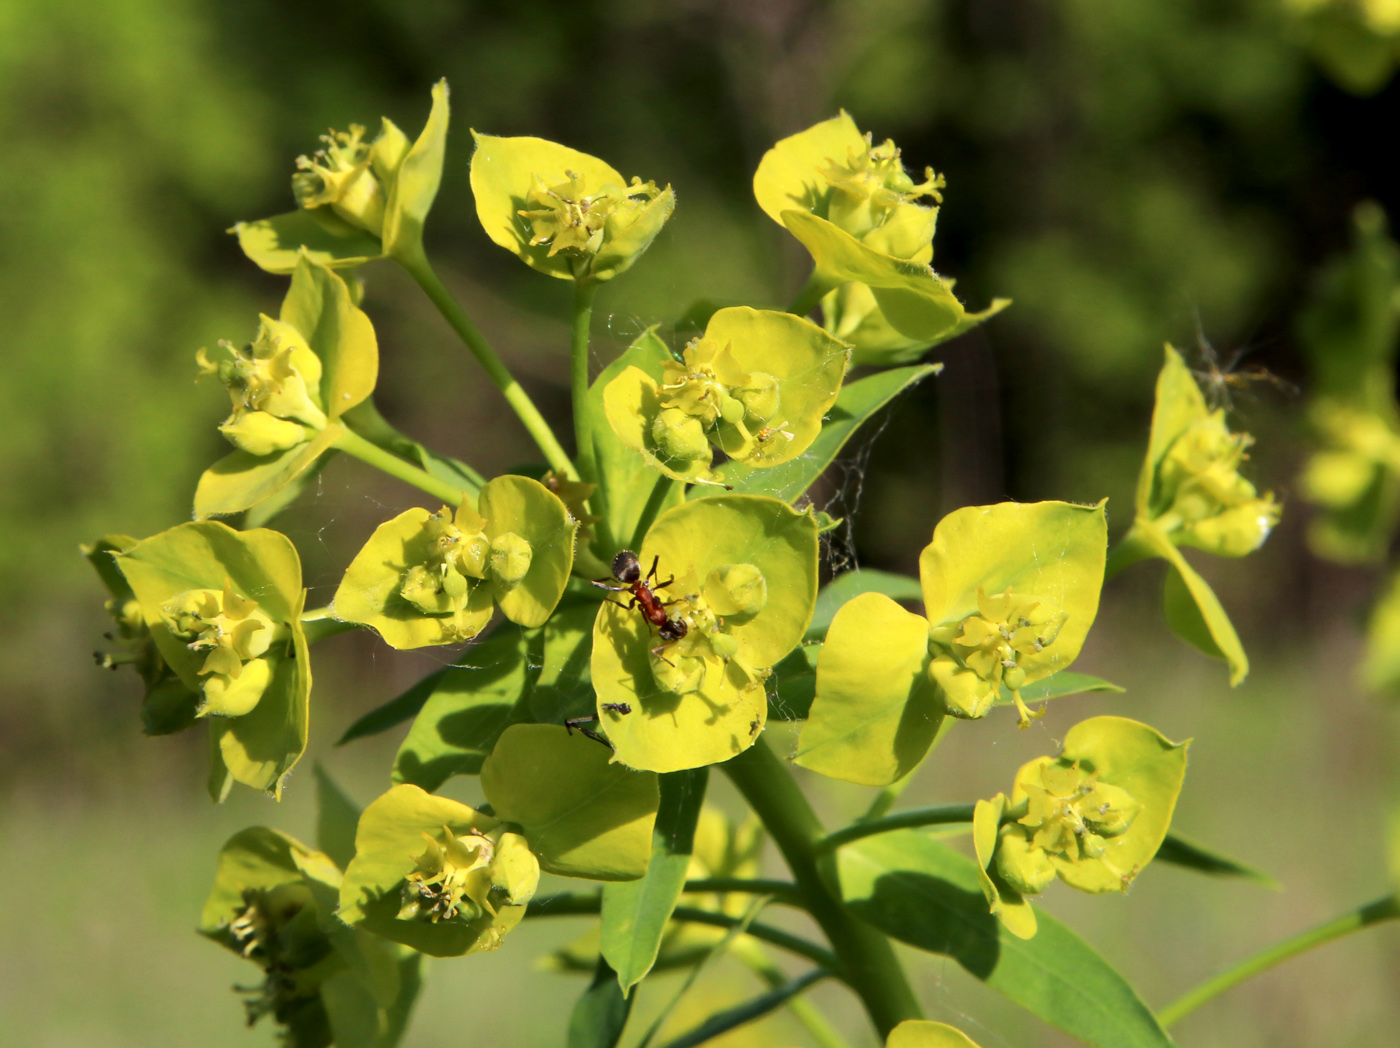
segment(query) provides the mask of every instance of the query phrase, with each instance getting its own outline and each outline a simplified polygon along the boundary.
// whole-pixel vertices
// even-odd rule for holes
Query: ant
[[[662,602],[652,590],[672,585],[674,576],[664,581],[655,581],[660,556],[655,557],[647,575],[643,579],[637,557],[631,550],[623,550],[616,555],[612,564],[613,579],[592,580],[592,585],[611,592],[628,592],[632,596],[628,603],[608,597],[609,601],[629,610],[640,607],[645,620],[655,628],[663,643],[652,649],[651,653],[671,665],[660,653],[667,647],[685,637],[688,631],[687,623],[683,620],[669,617],[665,609],[675,601]],[[612,584],[614,580],[622,585]]]
[[[631,713],[631,705],[625,702],[620,703],[603,703],[601,707],[603,711],[624,715]]]

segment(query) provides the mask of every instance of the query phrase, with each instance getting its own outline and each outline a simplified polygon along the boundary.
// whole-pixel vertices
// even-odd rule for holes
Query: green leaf
[[[314,769],[317,786],[317,824],[316,837],[319,848],[343,870],[354,856],[354,838],[361,810],[336,784],[322,764],[316,762]]]
[[[380,257],[382,253],[379,238],[345,224],[333,230],[310,211],[298,210],[251,222],[238,222],[229,232],[235,233],[246,256],[265,271],[277,274],[290,274],[297,268],[303,251],[316,262],[338,269],[357,267]]]
[[[945,713],[937,688],[924,671],[928,658],[928,622],[921,616],[906,611],[885,595],[868,591],[845,604],[835,617],[818,660],[816,696],[800,736],[795,763],[828,776],[865,785],[885,786],[911,771],[929,750]]]
[[[906,389],[942,369],[942,365],[922,365],[881,372],[843,386],[819,434],[801,457],[776,467],[755,469],[732,462],[724,466],[725,479],[735,493],[768,495],[790,502],[798,500],[831,464],[859,427]],[[691,498],[703,497],[711,493],[702,488],[691,490]]]
[[[1186,840],[1178,835],[1170,833],[1164,839],[1155,856],[1156,860],[1210,875],[1246,879],[1275,890],[1280,890],[1281,886],[1277,880],[1263,871]]]
[[[1010,299],[996,298],[987,309],[977,313],[965,313],[959,322],[935,338],[909,338],[895,329],[879,306],[873,291],[864,283],[845,283],[822,298],[824,326],[839,338],[853,346],[852,366],[887,367],[912,363],[931,349],[957,337],[995,315],[1011,304]]]
[[[1133,528],[1152,551],[1170,564],[1164,596],[1168,625],[1180,636],[1208,656],[1224,659],[1229,669],[1231,686],[1237,686],[1249,673],[1249,661],[1231,621],[1210,586],[1189,564],[1182,553],[1158,527],[1139,518]]]
[[[817,669],[822,643],[817,642],[801,644],[773,667],[768,705],[768,717],[783,720],[801,720],[807,718],[815,695]]]
[[[194,514],[197,519],[226,515],[246,510],[276,494],[311,468],[318,458],[332,447],[344,431],[341,422],[331,422],[310,441],[269,456],[254,456],[242,450],[235,450],[216,462],[200,476],[194,500]]]
[[[302,874],[294,856],[309,854],[309,849],[294,839],[278,831],[262,827],[252,827],[235,834],[221,848],[213,887],[203,906],[199,927],[201,933],[233,949],[233,939],[228,926],[245,908],[244,889],[270,889],[282,885],[302,882]]]
[[[378,348],[376,336],[368,316],[354,304],[344,281],[329,268],[304,256],[293,273],[291,285],[282,305],[280,319],[301,333],[322,364],[320,395],[327,415],[333,420],[365,400],[374,391],[378,370]]]
[[[444,163],[449,118],[448,85],[443,78],[432,87],[432,108],[423,130],[399,166],[388,197],[383,226],[383,254],[399,259],[410,258],[421,252],[423,225],[438,192]]]
[[[920,580],[911,577],[877,570],[864,570],[856,569],[837,576],[819,591],[812,622],[807,633],[808,638],[823,637],[839,609],[850,600],[863,593],[880,593],[900,602],[922,602],[923,594]]]
[[[776,1010],[817,982],[833,974],[823,969],[815,969],[739,1004],[714,1013],[702,1023],[666,1044],[662,1048],[693,1048],[757,1020]]]
[[[621,1040],[632,1006],[632,999],[619,985],[617,975],[600,956],[596,966],[593,980],[576,1003],[571,1015],[566,1044],[567,1048],[614,1048]]]
[[[395,759],[391,777],[395,783],[408,782],[432,792],[454,774],[477,774],[527,692],[531,671],[528,658],[530,634],[516,627],[502,625],[492,635],[466,652],[458,666],[449,667],[435,675],[432,694],[416,718]]]
[[[1020,690],[1023,701],[1028,703],[1046,701],[1087,692],[1110,692],[1121,693],[1125,691],[1123,687],[1093,676],[1069,671],[1061,671],[1026,685]],[[998,706],[1013,705],[1013,700],[1010,691],[1003,686],[994,704]]]
[[[448,671],[445,667],[426,676],[395,698],[358,718],[342,735],[337,741],[336,746],[386,731],[416,716],[432,694],[438,683]]]
[[[601,955],[616,973],[621,990],[625,995],[649,973],[657,958],[668,921],[684,886],[694,847],[695,834],[706,789],[709,769],[703,768],[660,775],[659,779],[660,798],[647,873],[636,881],[610,883],[604,887],[601,911]]]
[[[657,776],[610,763],[608,750],[580,734],[571,734],[562,726],[516,724],[505,730],[481,768],[481,786],[498,818],[520,825],[543,870],[559,874],[603,880],[628,880],[646,874],[659,798]]]
[[[1032,940],[1018,939],[991,915],[978,884],[976,864],[945,845],[914,831],[900,831],[861,839],[839,850],[836,860],[841,897],[856,915],[898,940],[922,949],[950,956],[974,976],[1016,1001],[1046,1022],[1097,1048],[1167,1048],[1173,1043],[1129,983],[1073,931],[1045,913],[1039,913],[1039,931]]]
[[[620,355],[599,373],[590,387],[589,396],[590,407],[585,447],[581,452],[582,468],[588,471],[584,479],[599,484],[591,498],[592,511],[605,519],[612,535],[625,543],[633,535],[649,497],[655,475],[642,455],[619,440],[608,421],[604,405],[604,391],[611,382],[630,367],[635,367],[657,382],[661,380],[663,363],[671,358],[670,350],[651,326]],[[605,566],[618,550],[595,548],[595,555]],[[665,508],[683,501],[683,489],[674,486]]]

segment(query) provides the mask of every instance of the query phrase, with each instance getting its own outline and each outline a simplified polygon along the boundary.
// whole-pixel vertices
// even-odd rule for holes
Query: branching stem
[[[344,452],[440,499],[454,509],[460,505],[467,492],[436,477],[424,470],[387,451],[347,428],[335,442],[334,446]]]
[[[922,1018],[922,1012],[889,940],[874,928],[858,920],[830,893],[818,870],[819,853],[817,846],[827,835],[790,771],[761,738],[749,749],[721,766],[756,812],[786,860],[809,913],[823,929],[835,952],[837,964],[833,970],[856,992],[883,1041],[897,1024],[905,1020]]]
[[[415,255],[398,260],[415,279],[484,368],[492,382],[496,385],[535,441],[550,467],[559,475],[577,480],[577,474],[571,461],[549,425],[535,405],[442,282],[420,248]]]
[[[934,825],[972,823],[974,805],[951,805],[939,807],[916,809],[854,823],[823,838],[815,844],[815,852],[826,853],[859,839],[896,830]]]
[[[1169,1027],[1206,1002],[1238,984],[1314,947],[1322,945],[1351,933],[1385,921],[1400,918],[1400,897],[1393,895],[1379,899],[1345,915],[1264,950],[1200,985],[1158,1012],[1158,1018],[1163,1027]]]

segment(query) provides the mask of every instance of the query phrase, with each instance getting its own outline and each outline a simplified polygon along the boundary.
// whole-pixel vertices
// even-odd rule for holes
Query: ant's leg
[[[606,746],[612,751],[612,744],[601,734],[582,725],[597,720],[596,716],[589,715],[566,719],[564,723],[566,730],[571,736],[575,729],[585,736]]]
[[[655,578],[659,562],[659,554],[654,556],[653,563],[644,581],[650,582]]]
[[[651,654],[675,669],[675,664],[665,657],[662,653],[665,649],[669,647],[672,642],[668,642],[651,649]]]
[[[630,586],[624,585],[616,585],[612,584],[613,580],[609,579],[599,579],[597,580],[590,580],[590,584],[598,588],[613,592],[620,592],[630,590]]]

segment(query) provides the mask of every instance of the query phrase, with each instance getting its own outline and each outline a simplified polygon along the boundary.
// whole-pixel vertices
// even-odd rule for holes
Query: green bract
[[[538,884],[539,866],[520,834],[503,830],[500,821],[457,802],[428,794],[413,785],[398,785],[369,805],[361,816],[355,838],[355,854],[341,884],[339,917],[345,922],[434,956],[454,956],[499,948],[507,932],[519,922]]]
[[[187,689],[200,695],[196,716],[209,717],[216,770],[210,786],[221,797],[232,779],[279,796],[286,776],[305,749],[311,678],[307,645],[300,618],[304,600],[299,559],[289,539],[265,528],[240,533],[218,522],[185,523],[138,543],[115,556],[161,657]]]
[[[248,1023],[270,1014],[282,1028],[283,1042],[295,1048],[320,1048],[329,1043],[387,1048],[397,1042],[417,987],[419,957],[414,953],[345,926],[335,915],[342,872],[330,858],[277,831],[256,827],[238,833],[223,846],[213,888],[204,908],[199,931],[259,966],[266,975],[261,987],[243,988]]]
[[[392,646],[402,649],[467,641],[486,626],[496,604],[509,619],[528,628],[543,625],[559,601],[572,568],[575,521],[559,498],[534,479],[508,475],[489,481],[479,493],[479,512],[465,502],[454,514],[447,506],[435,513],[413,508],[382,524],[349,566],[335,596],[334,609],[339,619],[371,626]]]
[[[639,612],[608,601],[600,607],[594,629],[592,676],[598,700],[598,716],[616,750],[616,759],[634,768],[668,773],[725,761],[751,746],[765,724],[767,707],[764,681],[770,668],[799,643],[812,616],[817,587],[818,533],[816,519],[770,497],[734,495],[694,500],[661,513],[642,544],[639,557],[645,568],[658,561],[658,594],[670,604],[667,615],[686,626],[685,637],[669,644],[660,640]]]
[[[214,352],[199,350],[200,377],[214,377],[228,389],[233,411],[219,429],[237,449],[203,473],[195,495],[195,515],[200,518],[242,511],[270,497],[308,470],[341,437],[343,413],[365,401],[376,385],[378,366],[377,340],[368,316],[354,304],[346,284],[331,270],[303,253],[297,265],[278,320],[263,315],[255,341],[242,349],[224,341]]]
[[[444,79],[432,87],[432,109],[422,133],[412,144],[398,127],[384,117],[377,137],[367,142],[365,128],[352,124],[349,133],[332,131],[321,138],[326,147],[312,155],[299,157],[291,185],[300,210],[253,222],[240,222],[233,228],[246,255],[263,269],[276,273],[293,272],[303,252],[319,263],[336,268],[353,267],[383,256],[409,260],[421,254],[422,227],[439,188],[449,117],[448,86]]]
[[[674,209],[675,198],[670,186],[660,190],[653,182],[633,178],[630,184],[612,167],[599,159],[556,143],[533,137],[504,138],[473,132],[476,143],[470,178],[478,216],[490,239],[545,275],[580,281],[606,281],[626,270],[648,248]]]
[[[888,365],[914,359],[931,346],[955,337],[1004,308],[1010,301],[998,299],[983,313],[967,314],[946,283],[929,268],[938,208],[918,203],[925,198],[941,203],[942,178],[926,168],[924,181],[916,184],[904,169],[898,148],[889,140],[876,148],[870,135],[863,135],[845,112],[779,142],[765,154],[754,176],[754,195],[765,212],[795,235],[811,253],[816,267],[811,282],[826,293],[852,283],[864,286],[867,292],[842,291],[823,302],[828,328],[855,346],[854,363]]]
[[[976,1044],[962,1032],[947,1024],[924,1020],[907,1020],[897,1025],[890,1033],[886,1042],[886,1048],[977,1048]]]
[[[1168,574],[1165,598],[1168,622],[1178,634],[1207,654],[1227,660],[1233,686],[1248,674],[1248,660],[1231,623],[1212,590],[1176,548],[1185,544],[1220,556],[1243,557],[1264,542],[1281,512],[1271,493],[1259,497],[1254,486],[1238,472],[1252,437],[1228,431],[1224,408],[1211,408],[1179,353],[1167,345],[1165,364],[1159,376],[1148,450],[1137,485],[1135,522],[1120,544],[1122,564],[1143,556],[1162,557],[1176,570]]]
[[[133,591],[114,561],[114,555],[127,551],[137,543],[137,539],[121,535],[108,535],[83,548],[83,553],[94,567],[111,595],[104,605],[115,624],[115,633],[106,635],[122,648],[117,654],[98,655],[100,664],[115,671],[120,665],[130,665],[141,676],[146,688],[141,711],[144,731],[151,735],[169,734],[190,727],[197,718],[202,696],[187,687],[165,661],[154,641]]]
[[[849,356],[849,347],[805,319],[777,312],[734,307],[719,310],[711,317],[704,335],[686,345],[683,360],[666,362],[660,383],[640,367],[630,366],[608,384],[603,393],[604,410],[614,433],[623,444],[641,453],[648,463],[674,479],[722,483],[724,476],[711,470],[713,446],[746,467],[772,467],[801,456],[820,432],[823,419],[836,400]]]
[[[993,911],[1014,934],[1027,939],[1036,932],[1035,916],[1023,896],[1039,893],[1054,878],[1087,893],[1124,892],[1156,853],[1167,833],[1185,774],[1188,743],[1172,743],[1147,725],[1126,718],[1105,716],[1084,721],[1069,730],[1059,758],[1041,757],[1019,769],[1011,798],[999,793],[990,801],[978,801],[974,824],[974,841],[978,857],[979,879]]]
[[[1024,727],[1031,716],[1020,695],[1020,688],[1068,667],[1078,655],[1096,613],[1103,576],[1106,544],[1104,507],[1046,502],[963,508],[943,518],[919,560],[925,615],[910,614],[883,593],[865,593],[846,603],[833,618],[817,663],[816,695],[800,738],[796,762],[830,776],[868,785],[887,785],[911,771],[928,751],[945,712],[970,719],[985,716],[1005,687],[1014,698]]]
[[[481,769],[481,786],[497,817],[520,828],[544,871],[558,874],[602,880],[632,880],[646,873],[659,798],[656,775],[634,771],[610,762],[606,748],[559,725],[517,724],[505,729]]]

